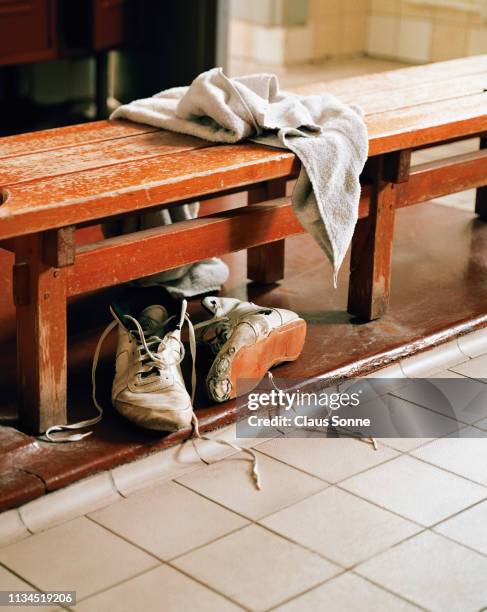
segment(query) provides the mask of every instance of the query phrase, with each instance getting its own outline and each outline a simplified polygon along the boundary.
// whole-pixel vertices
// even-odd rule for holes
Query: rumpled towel
[[[280,91],[277,76],[270,74],[259,74],[229,79],[220,68],[215,68],[199,75],[189,87],[171,88],[146,99],[137,100],[121,106],[112,113],[111,119],[123,118],[176,132],[192,135],[212,142],[233,143],[248,139],[268,145],[291,149],[303,164],[292,197],[294,212],[305,229],[314,237],[333,265],[335,285],[337,274],[351,240],[357,219],[360,194],[359,176],[367,158],[368,136],[361,109],[356,106],[347,106],[330,94],[304,96]]]

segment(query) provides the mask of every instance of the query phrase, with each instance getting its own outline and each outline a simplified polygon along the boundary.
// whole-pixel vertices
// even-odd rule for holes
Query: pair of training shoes
[[[202,305],[209,315],[207,319],[193,326],[186,312],[186,302],[167,304],[141,304],[125,307],[115,304],[110,308],[115,319],[111,326],[118,325],[118,341],[115,376],[112,387],[112,403],[117,411],[132,422],[143,428],[162,431],[173,431],[190,427],[195,421],[193,406],[196,379],[195,364],[196,345],[204,344],[210,351],[214,358],[206,380],[206,386],[209,397],[219,403],[251,391],[271,368],[280,363],[297,359],[301,353],[306,333],[306,322],[290,310],[263,307],[236,299],[209,296],[202,300]],[[181,369],[185,351],[181,338],[182,326],[187,323],[193,364],[192,393],[188,393]]]

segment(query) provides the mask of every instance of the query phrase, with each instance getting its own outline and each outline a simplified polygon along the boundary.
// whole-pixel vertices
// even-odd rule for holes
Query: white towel
[[[360,194],[359,176],[367,158],[368,136],[361,109],[355,106],[346,106],[333,96],[328,94],[305,96],[280,91],[277,76],[268,74],[261,74],[229,79],[220,68],[214,68],[198,76],[190,86],[168,89],[150,98],[138,100],[121,106],[111,115],[111,119],[123,118],[176,132],[193,135],[212,142],[233,143],[248,139],[272,146],[285,147],[294,152],[302,162],[302,169],[292,197],[294,211],[303,226],[317,241],[332,263],[335,279],[352,237],[357,219]]]

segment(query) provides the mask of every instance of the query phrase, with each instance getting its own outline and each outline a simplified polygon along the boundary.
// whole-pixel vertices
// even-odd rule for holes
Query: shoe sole
[[[272,331],[268,336],[254,344],[243,347],[231,358],[229,379],[231,384],[231,389],[225,399],[220,399],[214,396],[207,384],[209,396],[215,401],[220,402],[229,400],[237,397],[237,380],[238,382],[238,395],[245,395],[253,390],[271,368],[281,363],[295,361],[300,355],[304,345],[306,334],[306,322],[302,319],[298,319]]]

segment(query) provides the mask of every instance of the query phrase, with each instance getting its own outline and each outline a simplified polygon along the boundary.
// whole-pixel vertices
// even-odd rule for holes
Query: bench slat
[[[455,99],[414,106],[403,109],[399,112],[395,110],[370,115],[365,118],[369,132],[369,155],[376,155],[406,148],[419,148],[420,146],[460,137],[467,137],[487,130],[487,92]]]
[[[360,92],[341,96],[342,102],[358,104],[364,111],[367,116],[376,113],[401,110],[409,107],[440,102],[447,100],[451,101],[482,93],[487,89],[487,71],[485,74],[468,76],[453,81],[449,79],[430,84],[419,85],[413,88],[407,87],[390,91],[385,94],[381,92],[364,93]]]
[[[287,151],[254,144],[241,144],[199,149],[173,155],[151,158],[39,181],[22,183],[6,189],[9,195],[5,203],[0,206],[0,239],[46,229],[79,223],[108,216],[142,209],[161,203],[170,203],[276,178],[296,176],[299,170],[299,163],[293,154]]]
[[[293,91],[306,95],[314,93],[327,92],[337,95],[359,95],[363,93],[384,92],[402,88],[412,88],[416,86],[449,79],[453,82],[457,78],[487,72],[487,55],[480,55],[467,58],[461,58],[453,60],[403,68],[389,71],[315,83],[294,87]]]
[[[102,120],[86,123],[32,132],[0,138],[0,159],[6,158],[17,155],[26,155],[34,152],[38,152],[113,139],[117,139],[157,131],[154,127],[121,120],[114,121]]]
[[[17,183],[67,174],[71,174],[85,170],[111,166],[117,163],[125,163],[139,159],[162,156],[199,148],[215,146],[206,141],[185,135],[158,130],[157,131],[124,138],[34,153],[28,155],[16,156],[2,160],[0,167],[0,184],[12,185]]]

